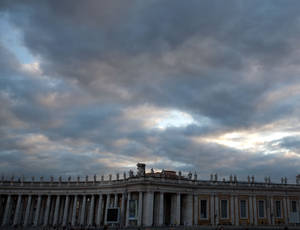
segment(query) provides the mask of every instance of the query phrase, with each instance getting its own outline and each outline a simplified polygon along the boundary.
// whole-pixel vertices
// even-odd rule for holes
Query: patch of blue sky
[[[3,13],[1,14],[0,15],[0,43],[9,50],[13,53],[20,62],[20,63],[25,64],[34,63],[35,59],[28,49],[26,47],[23,42],[22,34],[17,27],[16,27],[9,21],[9,17],[7,14]]]

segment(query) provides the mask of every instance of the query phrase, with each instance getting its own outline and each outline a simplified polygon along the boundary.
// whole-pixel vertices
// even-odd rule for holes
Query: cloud
[[[280,146],[289,150],[297,154],[299,154],[300,146],[300,137],[298,136],[290,136],[292,137],[287,137],[282,139],[280,142]]]
[[[297,140],[299,109],[299,25],[299,2],[291,0],[287,3],[279,1],[227,1],[223,3],[216,1],[163,1],[151,0],[146,2],[136,1],[77,1],[46,1],[38,2],[1,1],[0,6],[0,15],[5,23],[0,29],[10,28],[12,32],[0,39],[0,119],[0,149],[1,169],[10,173],[16,172],[38,175],[62,174],[67,175],[113,172],[118,168],[122,171],[134,166],[136,161],[145,161],[150,167],[175,169],[184,171],[195,170],[206,176],[215,171],[224,177],[236,172],[245,178],[249,174],[269,174],[278,179],[282,173],[293,179],[299,165]],[[274,139],[265,139],[281,133],[287,134]],[[281,161],[285,166],[280,172],[277,166]],[[234,138],[229,134],[240,134]],[[18,41],[9,43],[10,39]]]

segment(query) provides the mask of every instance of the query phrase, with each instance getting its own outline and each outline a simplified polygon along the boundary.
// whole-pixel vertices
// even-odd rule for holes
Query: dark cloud
[[[232,0],[222,4],[218,1],[143,1],[77,1],[29,1],[24,2],[3,0],[0,4],[0,17],[6,14],[12,29],[20,31],[21,43],[38,63],[37,67],[20,61],[12,48],[3,45],[0,38],[0,138],[0,148],[1,168],[12,173],[18,171],[27,174],[72,174],[76,172],[86,174],[114,171],[116,167],[124,169],[126,162],[143,160],[149,162],[151,167],[170,167],[186,171],[195,169],[206,175],[215,170],[226,177],[231,173],[238,173],[244,176],[251,174],[271,174],[278,179],[281,172],[275,165],[284,162],[283,174],[291,178],[296,174],[299,161],[296,157],[287,158],[283,148],[298,152],[297,139],[289,138],[282,139],[275,155],[259,151],[255,153],[204,141],[195,142],[195,138],[217,138],[224,133],[238,131],[248,132],[268,126],[271,133],[277,122],[283,121],[280,127],[284,129],[288,119],[295,119],[299,116],[298,71],[299,9],[299,1],[244,1]],[[185,127],[171,127],[161,130],[146,126],[149,121],[162,119],[164,110],[182,111],[191,115],[198,124],[190,124]],[[137,108],[149,106],[149,110],[134,112]],[[113,165],[118,160],[124,164]]]

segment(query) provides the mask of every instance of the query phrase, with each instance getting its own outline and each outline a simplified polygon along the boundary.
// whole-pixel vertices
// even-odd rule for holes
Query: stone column
[[[213,193],[210,197],[210,209],[211,225],[214,226],[215,224],[215,207],[214,200],[214,196]]]
[[[138,209],[138,226],[141,226],[142,224],[142,218],[143,202],[143,192],[139,192],[139,197],[138,206],[139,204]]]
[[[253,225],[253,204],[252,197],[250,194],[249,199],[249,215],[250,225]]]
[[[132,193],[128,192],[127,199],[127,203],[126,218],[126,226],[129,226],[129,202],[131,198],[131,194]]]
[[[274,203],[273,196],[271,196],[270,199],[270,207],[271,211],[270,209],[271,217],[271,224],[275,224],[275,217],[274,213],[275,215],[274,210]]]
[[[29,195],[27,202],[25,214],[25,217],[23,226],[25,226],[25,228],[28,224],[29,216],[31,207],[32,195]]]
[[[66,226],[68,217],[69,203],[69,195],[66,195],[65,205],[64,207],[63,222],[63,226]]]
[[[254,194],[253,199],[253,210],[254,214],[253,212],[254,218],[254,224],[256,227],[258,223],[257,218],[257,206],[256,197]]]
[[[48,225],[49,212],[50,208],[51,200],[51,196],[49,195],[48,194],[46,207],[44,219],[44,226]]]
[[[186,205],[187,210],[184,212],[188,214],[184,216],[185,220],[185,221],[188,226],[192,226],[193,224],[193,196],[192,194],[187,194]]]
[[[41,198],[42,198],[40,194],[38,197],[36,212],[35,213],[34,226],[37,226],[39,221],[40,208],[41,204]]]
[[[71,225],[74,226],[75,226],[76,222],[76,217],[77,205],[77,201],[78,197],[79,196],[75,195],[73,205],[72,216]]]
[[[85,220],[85,216],[86,202],[86,195],[83,196],[82,210],[81,208],[80,223],[82,225],[84,225]]]
[[[239,226],[239,201],[238,196],[235,196],[235,208],[236,212],[235,219],[235,225],[238,226]]]
[[[215,224],[218,225],[219,223],[219,199],[217,195],[215,197],[215,215],[216,219],[215,220]]]
[[[153,224],[153,214],[154,198],[154,192],[150,191],[148,192],[147,193],[147,198],[146,211],[147,209],[146,213],[146,217],[147,223],[145,223],[147,227],[148,226],[152,226]]]
[[[121,209],[121,221],[120,222],[121,226],[124,226],[125,216],[125,193],[122,193]]]
[[[288,224],[290,222],[290,218],[288,217],[290,217],[291,209],[291,205],[290,198],[289,197],[285,198],[287,199],[287,210]]]
[[[181,194],[179,193],[177,193],[176,206],[176,224],[179,225],[180,225],[181,213]]]
[[[53,225],[57,225],[58,223],[59,208],[60,204],[60,197],[61,196],[57,195],[56,200],[55,209],[54,216]]]
[[[117,206],[118,201],[117,203],[118,200],[118,194],[114,194],[114,207],[118,207]]]
[[[99,197],[98,203],[98,207],[96,219],[96,225],[99,226],[100,226],[101,222],[102,210],[102,194],[100,194]]]
[[[20,195],[18,195],[17,205],[16,206],[14,218],[13,224],[14,226],[18,224],[19,220],[20,212],[21,204],[22,196]]]
[[[231,210],[230,208],[231,216],[231,224],[234,225],[235,221],[234,223],[235,215],[234,211],[235,209],[234,201],[234,197],[235,196],[231,195],[230,200],[230,206]]]
[[[159,224],[160,226],[164,225],[164,193],[162,192],[160,192],[160,196],[159,211]]]
[[[268,224],[272,223],[271,222],[271,215],[270,204],[270,200],[271,200],[270,196],[267,196],[266,199],[266,206],[267,214]]]
[[[9,221],[10,210],[11,206],[11,195],[8,195],[8,196],[5,209],[4,214],[2,225],[3,226],[7,225]]]
[[[104,222],[106,226],[107,223],[107,213],[108,209],[110,206],[110,194],[107,194],[106,204],[105,213],[105,219]]]
[[[92,195],[90,208],[89,213],[89,217],[88,224],[91,225],[92,225],[93,220],[94,208],[94,201],[95,197],[96,196]]]
[[[283,200],[283,208],[284,212],[285,224],[288,224],[288,220],[287,207],[286,197],[284,197]]]

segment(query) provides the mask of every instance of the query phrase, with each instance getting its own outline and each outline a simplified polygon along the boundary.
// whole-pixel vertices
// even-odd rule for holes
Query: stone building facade
[[[92,181],[86,177],[82,182],[79,177],[75,181],[68,178],[65,182],[60,177],[57,181],[52,178],[47,182],[42,178],[38,181],[26,181],[22,178],[6,180],[2,178],[0,184],[0,226],[94,226],[99,227],[107,224],[111,224],[122,227],[131,226],[170,226],[181,225],[196,226],[203,225],[207,226],[228,225],[238,226],[243,225],[251,226],[276,225],[300,225],[300,191],[299,176],[296,184],[288,184],[286,179],[282,179],[281,184],[271,183],[270,179],[266,177],[265,182],[255,182],[254,177],[248,177],[248,181],[238,181],[235,176],[226,181],[219,181],[216,175],[212,175],[210,180],[198,180],[196,174],[184,176],[174,171],[166,171],[145,173],[145,164],[139,164],[136,176],[131,170],[127,178],[125,173],[121,180],[118,174],[114,177],[110,175],[108,181],[102,177],[98,181],[95,175]]]

